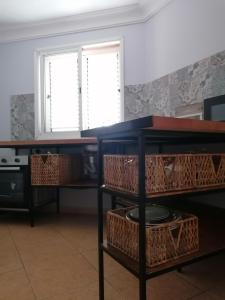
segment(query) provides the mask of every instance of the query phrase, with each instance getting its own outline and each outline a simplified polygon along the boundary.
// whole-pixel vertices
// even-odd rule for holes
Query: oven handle
[[[19,167],[0,167],[0,171],[20,171],[21,168]]]

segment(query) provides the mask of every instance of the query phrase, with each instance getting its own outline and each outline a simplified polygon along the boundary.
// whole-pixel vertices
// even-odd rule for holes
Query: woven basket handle
[[[179,227],[179,231],[178,233],[177,240],[175,243],[175,239],[172,233],[173,230],[176,230],[173,228],[168,229],[169,231],[169,235],[175,250],[176,254],[180,244],[181,236],[183,228],[183,223],[181,223]]]
[[[212,159],[213,165],[215,172],[216,173],[217,173],[221,164],[221,158],[222,160],[221,155],[212,155]]]
[[[42,162],[45,164],[46,163],[48,159],[48,155],[42,155],[41,158],[42,158]]]

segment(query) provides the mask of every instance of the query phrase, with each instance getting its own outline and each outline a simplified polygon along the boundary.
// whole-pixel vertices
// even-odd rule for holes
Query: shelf
[[[97,188],[97,181],[95,180],[81,180],[74,183],[69,184],[55,185],[32,185],[33,188],[63,188],[80,189],[90,189]]]
[[[146,200],[149,200],[153,198],[161,198],[171,196],[191,194],[199,194],[207,192],[210,193],[220,192],[225,189],[225,184],[221,185],[215,185],[211,187],[207,187],[197,188],[190,190],[182,190],[163,192],[157,193],[153,193],[146,196]],[[121,191],[107,187],[103,185],[101,188],[103,192],[117,196],[133,200],[134,202],[138,202],[139,198],[137,194],[126,192]]]
[[[152,278],[164,273],[174,270],[178,269],[178,268],[201,260],[225,251],[225,213],[223,210],[200,206],[194,210],[192,208],[191,212],[199,216],[199,227],[200,247],[199,251],[191,255],[186,256],[173,261],[150,269],[146,267],[146,279]],[[138,269],[138,262],[135,261],[115,248],[111,247],[105,242],[102,246],[104,251],[108,254],[137,277],[139,276]],[[220,237],[218,240],[218,236]]]
[[[129,199],[131,200],[129,201],[138,202],[139,198],[137,195],[130,193],[127,192],[127,193],[121,191],[108,188],[104,186],[103,187],[102,185],[101,190],[104,192],[108,194],[109,194],[119,197]]]

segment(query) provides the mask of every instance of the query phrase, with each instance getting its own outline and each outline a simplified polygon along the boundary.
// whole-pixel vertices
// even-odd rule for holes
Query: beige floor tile
[[[15,242],[18,247],[22,247],[26,245],[33,245],[35,246],[42,242],[50,240],[54,240],[58,238],[61,238],[61,236],[55,229],[50,226],[45,226],[42,224],[40,224],[34,227],[30,227],[28,224],[17,224],[13,225],[10,225],[9,227],[13,238]]]
[[[116,273],[121,272],[121,265],[117,263],[114,259],[112,259],[109,255],[105,254],[104,256],[105,270],[105,277],[109,277],[111,275]],[[83,250],[81,253],[93,266],[97,271],[98,269],[98,254],[97,250],[93,249],[95,250]]]
[[[72,245],[74,249],[76,249],[80,251],[90,249],[97,249],[97,220],[95,215],[95,217],[91,216],[74,216],[72,219],[71,217],[67,220],[65,220],[65,224],[61,223],[56,225],[56,230]]]
[[[217,296],[207,292],[203,293],[193,298],[190,299],[193,300],[220,300],[225,299],[225,298],[223,298],[217,297]]]
[[[74,260],[75,259],[77,254],[75,253],[69,252],[62,248],[60,252],[58,248],[58,251],[54,252],[54,248],[52,246],[56,244],[53,240],[53,244],[51,247],[47,248],[39,254],[37,249],[36,248],[34,252],[32,248],[30,253],[27,250],[23,252],[21,252],[21,257],[26,270],[29,275],[33,275],[34,274],[40,270],[49,269],[53,269],[61,267],[63,268],[67,268],[67,266],[70,266],[70,262]],[[58,243],[57,246],[61,245],[62,247],[65,243]]]
[[[35,300],[34,293],[33,295],[32,289],[26,276],[24,270],[19,270],[21,271],[16,271],[5,273],[0,275],[0,300]]]
[[[83,230],[78,233],[75,230],[74,232],[72,231],[69,233],[61,232],[63,237],[70,243],[73,248],[81,252],[84,250],[92,250],[97,249],[97,232],[98,231],[90,229],[92,230]]]
[[[157,278],[152,279],[147,282],[147,289],[148,299],[155,300],[165,300],[163,299],[172,300],[177,299],[181,300],[185,300],[197,295],[202,291],[194,287],[181,278],[177,277],[174,273],[168,273],[170,274],[163,275]],[[113,287],[116,291],[117,290],[125,299],[134,300],[140,299],[138,297],[138,280],[133,276],[126,271],[121,271],[120,273],[110,276],[107,280]]]
[[[191,283],[195,286],[198,287],[204,291],[208,290],[209,289],[217,284],[224,279],[225,279],[225,273],[224,269],[225,263],[225,255],[219,255],[202,261],[198,263],[188,266],[184,268],[182,273],[177,273],[177,275],[182,277],[184,279]]]
[[[97,282],[94,283],[84,288],[79,288],[70,293],[63,294],[59,294],[59,295],[53,298],[51,297],[52,298],[42,299],[45,300],[79,300],[83,299],[88,300],[97,300],[99,299],[98,286]],[[117,293],[108,283],[105,283],[105,300],[123,300],[122,296]]]
[[[220,299],[225,299],[225,280],[222,281],[214,287],[213,288],[209,290],[210,294],[214,295],[215,296],[222,298]]]
[[[36,263],[39,259],[42,260],[50,260],[56,258],[60,260],[79,253],[74,249],[71,246],[66,240],[60,237],[55,239],[43,241],[36,244],[33,243],[29,244],[27,243],[18,245],[17,247],[18,251],[21,257],[25,263],[28,262]]]
[[[5,235],[0,238],[0,274],[2,273],[20,269],[23,268],[20,258],[13,242],[9,234],[6,237]]]
[[[32,265],[32,263],[25,265],[25,267],[28,271],[28,275],[35,293],[38,299],[50,297],[56,297],[58,294],[63,293],[88,286],[94,282],[96,282],[98,277],[96,270],[79,254],[73,257],[69,257],[66,263],[60,261],[53,266],[51,265],[49,266],[47,262],[44,264]]]
[[[157,278],[151,279],[148,283],[148,293],[149,299],[158,300],[166,299],[169,300],[179,299],[180,300],[188,299],[194,296],[199,294],[200,290],[196,288],[184,280],[176,276],[177,275],[173,272],[174,273],[169,273],[164,275]]]
[[[0,217],[0,242],[2,238],[4,238],[10,234],[8,226],[5,224],[3,223],[5,222],[1,222],[1,214]]]
[[[44,214],[38,217],[37,226],[33,228],[29,227],[27,216],[19,216],[14,219],[11,215],[4,217],[0,222],[0,300],[35,300],[93,300],[98,299],[97,248],[97,218],[92,216]],[[225,299],[225,254],[185,268],[181,275],[176,272],[170,273],[148,281],[148,294],[151,300],[185,300],[189,299],[204,300],[214,300]],[[105,258],[106,292],[106,300],[129,300],[138,299],[138,280],[106,254]],[[1,267],[3,272],[12,269],[16,272],[1,273]]]

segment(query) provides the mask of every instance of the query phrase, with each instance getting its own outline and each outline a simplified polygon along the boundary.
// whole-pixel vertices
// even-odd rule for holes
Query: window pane
[[[47,132],[68,131],[75,131],[80,130],[79,113],[79,92],[78,69],[78,54],[75,52],[71,53],[68,53],[53,55],[45,57],[45,125],[45,129]]]
[[[91,50],[84,52],[83,56],[82,73],[83,76],[82,81],[82,92],[83,124],[84,129],[97,127],[110,125],[119,122],[121,118],[120,111],[121,111],[120,90],[120,71],[118,47],[110,50],[110,47],[106,47],[104,52],[104,48],[96,50],[96,48],[91,54]]]

